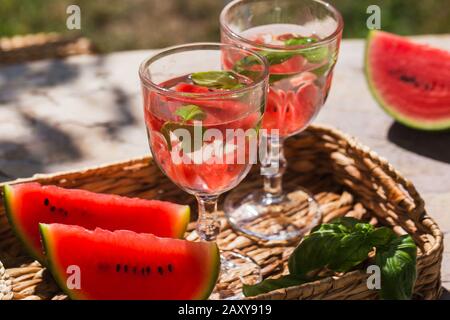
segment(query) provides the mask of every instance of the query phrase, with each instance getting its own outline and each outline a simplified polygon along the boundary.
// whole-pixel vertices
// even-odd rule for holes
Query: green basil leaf
[[[295,38],[291,38],[284,41],[284,44],[287,46],[293,46],[306,45],[311,44],[317,42],[317,39],[309,37],[293,37]]]
[[[201,131],[200,139],[202,139],[206,129],[202,126],[201,122],[188,125],[183,123],[168,121],[161,127],[161,132],[165,139],[167,143],[169,151],[173,150],[172,149],[171,138],[171,132],[181,141],[181,146],[184,152],[193,152],[197,150],[202,147],[202,141],[199,143],[195,143],[195,138],[199,138],[195,136],[196,129]],[[189,133],[189,139],[185,139],[185,137],[178,133],[177,129],[182,129],[186,130],[185,133]]]
[[[320,47],[301,49],[301,54],[311,63],[317,63],[325,60],[329,58],[329,51],[328,47],[324,46],[320,46]]]
[[[310,63],[316,63],[324,60],[328,58],[329,51],[327,46],[321,46],[320,47],[310,48],[305,48],[299,49],[299,53],[307,59]],[[313,44],[318,41],[314,38],[306,37],[294,37],[296,38],[291,38],[284,41],[285,46],[293,46]]]
[[[271,84],[281,80],[284,79],[288,78],[292,76],[292,74],[270,74],[269,77],[269,83]]]
[[[391,300],[395,299],[404,300],[411,299],[416,278],[416,261],[417,249],[414,241],[410,235],[404,235],[394,239],[389,243],[378,248],[375,259],[376,263],[380,268],[381,272],[381,286],[380,297],[383,299],[387,299]]]
[[[236,89],[244,86],[239,82],[239,80],[232,72],[226,71],[209,71],[207,72],[201,72],[193,73],[191,76],[192,81],[197,85],[213,88],[222,89]]]
[[[252,285],[243,285],[243,292],[246,297],[254,296],[272,291],[277,289],[300,285],[306,282],[306,280],[294,275],[286,275],[279,278],[273,279],[266,279],[258,284]]]
[[[394,239],[397,237],[393,230],[389,228],[385,227],[379,227],[370,234],[370,241],[374,247],[380,248],[378,247],[383,246],[384,246],[388,244]]]
[[[269,65],[276,65],[284,62],[292,58],[296,54],[292,52],[288,52],[266,51],[258,51],[258,55],[259,54],[265,57],[268,61]],[[253,56],[246,56],[237,62],[234,66],[235,70],[244,69],[247,67],[255,65],[260,64],[260,60]]]
[[[321,225],[315,228],[298,246],[289,258],[288,265],[290,274],[294,274],[303,277],[309,277],[313,275],[323,268],[327,268],[333,271],[340,272],[345,272],[367,259],[369,252],[374,248],[371,242],[370,235],[375,228],[371,225],[352,218],[341,218],[330,223]]]
[[[175,114],[179,116],[184,120],[182,121],[199,120],[203,120],[206,118],[206,114],[200,107],[196,105],[190,104],[191,105],[186,105],[179,108],[175,111]]]

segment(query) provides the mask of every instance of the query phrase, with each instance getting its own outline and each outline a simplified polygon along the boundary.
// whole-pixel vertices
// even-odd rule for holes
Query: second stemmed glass
[[[282,189],[282,178],[287,166],[283,151],[283,143],[286,138],[303,131],[316,115],[326,100],[331,83],[332,75],[342,34],[343,22],[342,17],[336,9],[324,1],[316,0],[235,0],[226,6],[221,13],[220,20],[222,42],[241,46],[253,50],[266,57],[270,66],[270,89],[262,127],[268,130],[269,144],[268,157],[261,163],[264,182],[264,189],[248,193],[238,190],[229,195],[225,201],[224,210],[232,226],[242,232],[264,240],[286,240],[302,236],[318,223],[321,217],[320,207],[308,190],[295,185],[295,192],[288,194]],[[238,66],[245,66],[251,64],[252,60],[244,60]],[[280,164],[275,170],[273,164]]]
[[[197,231],[199,238],[205,241],[215,241],[220,231],[220,223],[217,212],[217,202],[219,195],[235,187],[246,176],[255,160],[255,153],[258,140],[258,132],[265,106],[268,82],[268,66],[266,60],[254,52],[231,45],[202,43],[184,45],[167,49],[142,62],[139,72],[143,91],[145,120],[152,155],[161,170],[178,186],[196,197],[198,202],[198,212]],[[221,273],[219,283],[212,298],[232,298],[240,296],[242,283],[252,284],[261,280],[260,267],[248,257],[233,251],[221,251]],[[230,58],[232,62],[250,58],[257,69],[242,69],[237,71],[229,68]],[[245,75],[246,71],[251,72],[251,78]]]

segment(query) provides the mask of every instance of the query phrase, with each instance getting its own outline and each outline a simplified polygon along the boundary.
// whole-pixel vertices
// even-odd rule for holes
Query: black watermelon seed
[[[55,206],[53,206],[50,208],[51,212],[54,212],[56,210]]]
[[[151,273],[151,269],[148,265],[146,268],[146,273],[149,274]]]
[[[160,273],[162,276],[163,274],[163,268],[160,266],[157,268],[159,274]]]
[[[46,198],[45,197],[44,204],[46,206],[50,205],[49,204],[49,200]]]
[[[173,271],[173,266],[170,264],[168,264],[168,271],[171,272]]]
[[[128,272],[128,265],[124,265],[124,272]]]
[[[116,266],[116,272],[120,272],[121,266],[122,265],[118,264]]]
[[[133,267],[132,271],[135,275],[137,272],[137,267],[135,267],[137,266]]]
[[[144,277],[145,273],[145,269],[143,266],[141,269],[141,273]]]

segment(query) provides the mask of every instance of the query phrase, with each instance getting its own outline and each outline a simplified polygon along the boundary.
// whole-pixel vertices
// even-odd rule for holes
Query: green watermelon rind
[[[377,30],[371,30],[368,35],[366,43],[365,52],[365,73],[369,88],[375,99],[385,112],[391,116],[399,122],[409,127],[422,130],[431,131],[438,131],[445,130],[450,128],[450,118],[442,120],[436,121],[425,120],[423,119],[418,120],[411,117],[406,116],[396,111],[396,108],[388,104],[382,97],[376,88],[376,85],[373,83],[371,70],[369,60],[370,50],[370,46],[373,40],[378,32]]]
[[[21,224],[16,222],[15,216],[16,216],[12,207],[13,199],[13,188],[7,184],[3,186],[4,204],[6,215],[10,223],[12,229],[14,233],[24,246],[27,251],[43,265],[46,265],[45,256],[40,252],[36,251],[33,245],[29,241],[26,236],[26,233],[21,230]]]
[[[220,252],[218,247],[216,243],[214,243],[216,249],[214,254],[212,258],[211,267],[213,271],[211,278],[207,285],[206,290],[202,291],[205,292],[199,298],[199,300],[205,300],[209,297],[213,290],[216,285],[220,272]]]
[[[82,294],[75,294],[75,292],[69,289],[68,289],[67,285],[61,276],[65,271],[58,270],[57,266],[52,262],[56,260],[52,248],[53,247],[50,232],[47,232],[49,224],[40,223],[39,228],[41,235],[42,243],[47,260],[47,266],[51,272],[54,278],[58,285],[70,299],[75,300],[81,300],[87,298]],[[204,300],[208,298],[213,290],[217,282],[220,272],[220,253],[218,247],[216,243],[214,244],[215,249],[212,256],[211,267],[212,273],[210,279],[206,285],[205,290],[201,290],[201,293],[199,297],[195,297],[196,300]]]
[[[51,250],[52,246],[52,240],[50,234],[51,233],[46,231],[48,231],[48,224],[39,223],[39,229],[41,236],[42,245],[47,259],[47,267],[50,271],[58,285],[69,298],[73,300],[80,300],[84,299],[83,295],[79,295],[75,294],[72,290],[68,289],[67,285],[63,279],[60,275],[66,272],[58,270],[56,266],[51,262],[55,259],[53,255],[53,250]]]

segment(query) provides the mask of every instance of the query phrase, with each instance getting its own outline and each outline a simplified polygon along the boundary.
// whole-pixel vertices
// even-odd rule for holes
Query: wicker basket
[[[96,52],[94,46],[90,40],[86,38],[78,36],[63,36],[57,33],[39,33],[20,36],[16,36],[9,38],[5,37],[0,39],[0,64],[10,64],[42,59],[59,58],[63,58],[68,56],[84,54],[92,54]]]
[[[414,291],[414,299],[437,299],[441,294],[440,272],[443,248],[443,236],[435,222],[425,213],[423,201],[412,184],[404,178],[389,164],[367,148],[360,145],[352,138],[330,128],[312,125],[305,133],[288,141],[286,150],[289,166],[285,179],[286,185],[305,185],[314,193],[322,206],[325,221],[340,216],[350,216],[369,221],[373,224],[390,226],[399,234],[410,233],[418,245],[417,278]],[[193,198],[173,185],[160,171],[149,157],[81,171],[50,175],[38,175],[30,179],[18,180],[13,182],[38,181],[44,184],[54,184],[70,188],[80,188],[98,192],[170,200],[195,206]],[[0,259],[4,267],[0,266],[0,299],[66,299],[47,271],[37,262],[29,258],[11,231],[2,208],[0,208]],[[259,299],[377,299],[377,291],[368,290],[366,285],[367,273],[357,270],[348,273],[295,287],[275,291],[255,297]],[[223,229],[218,240],[223,249],[236,249],[251,256],[261,265],[264,277],[273,277],[286,272],[286,262],[296,243],[279,242],[263,243],[237,234],[223,221]],[[260,187],[259,170],[255,167],[240,187]],[[191,223],[187,238],[194,240],[197,236]]]

